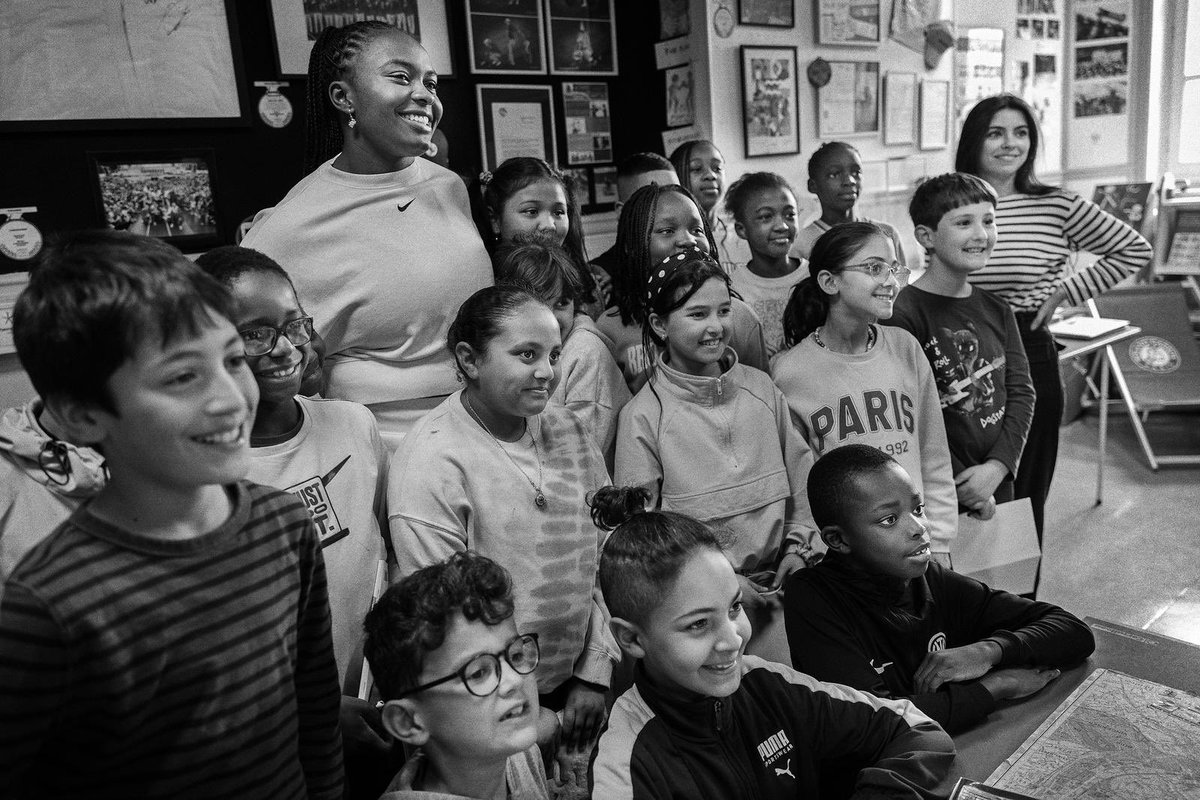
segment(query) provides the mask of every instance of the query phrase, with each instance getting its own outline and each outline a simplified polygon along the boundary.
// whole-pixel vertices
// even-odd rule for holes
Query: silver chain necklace
[[[545,508],[547,501],[542,489],[543,478],[540,454],[536,440],[536,436],[527,421],[525,426],[529,431],[538,469],[538,478],[536,484],[516,461],[508,450],[492,432],[473,408],[464,392],[461,397],[463,403],[470,416],[482,427],[496,445],[506,456],[512,464],[529,483],[535,492],[534,503],[540,509]]]
[[[876,335],[875,330],[873,325],[868,325],[867,340],[864,352],[870,351],[875,343]],[[820,336],[820,330],[823,325],[814,330],[812,335],[815,343],[820,347],[824,349],[829,349]]]

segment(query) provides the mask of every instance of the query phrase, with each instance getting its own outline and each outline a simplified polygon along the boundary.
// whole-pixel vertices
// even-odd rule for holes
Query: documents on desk
[[[1173,688],[1106,669],[1096,669],[1007,760],[994,771],[986,783],[997,788],[1047,800],[1067,800],[1074,798],[1129,800],[1192,800],[1200,789],[1200,697]]]
[[[948,800],[1039,800],[1028,796],[996,788],[977,781],[972,781],[965,778],[960,778],[949,796]]]

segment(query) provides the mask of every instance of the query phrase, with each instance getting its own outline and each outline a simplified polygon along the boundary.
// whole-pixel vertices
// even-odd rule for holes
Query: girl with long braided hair
[[[443,115],[437,91],[438,77],[428,54],[413,37],[381,21],[365,21],[323,31],[313,45],[308,72],[305,177],[272,209],[261,212],[242,244],[265,253],[289,270],[304,307],[310,311],[328,346],[325,396],[362,402],[374,412],[385,441],[393,449],[412,424],[456,388],[453,368],[443,346],[448,327],[461,303],[473,292],[492,283],[490,259],[472,221],[466,189],[456,174],[420,156],[430,151],[432,135]]]

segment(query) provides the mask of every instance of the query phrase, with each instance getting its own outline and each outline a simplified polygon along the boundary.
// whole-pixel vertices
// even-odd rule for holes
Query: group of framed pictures
[[[879,45],[882,40],[882,0],[814,0],[816,20],[816,43],[820,45]],[[738,21],[739,25],[784,28],[795,28],[795,0],[738,0]]]
[[[477,74],[516,75],[545,74],[548,68],[551,75],[615,75],[617,71],[616,35],[614,8],[615,0],[464,0],[466,5],[468,42],[471,56],[471,72]]]

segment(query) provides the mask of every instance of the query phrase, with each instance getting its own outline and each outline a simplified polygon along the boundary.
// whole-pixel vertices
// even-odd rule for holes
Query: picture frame
[[[898,72],[889,72],[883,76],[883,140],[885,145],[910,145],[915,143],[915,125],[917,106],[917,77],[916,73]]]
[[[541,0],[464,0],[465,4],[471,73],[489,75],[534,75],[547,73],[545,25]]]
[[[814,0],[815,10],[816,44],[821,45],[848,46],[877,46],[881,44],[883,21],[881,0]]]
[[[345,9],[339,8],[339,0],[324,0],[321,10],[306,10],[312,0],[271,0],[271,22],[280,77],[306,78],[313,40],[324,28],[345,24],[356,19],[381,19],[415,36],[426,49],[440,77],[454,77],[455,72],[446,7],[440,0],[374,0],[374,11],[367,13],[359,11],[360,4],[354,0],[340,0]]]
[[[922,80],[919,87],[919,103],[918,146],[920,150],[935,150],[949,147],[950,89],[950,82],[946,80]]]
[[[795,27],[795,0],[738,0],[738,24],[748,26],[779,28],[791,29]]]
[[[485,170],[494,170],[506,159],[518,156],[533,156],[558,165],[554,108],[551,85],[478,84],[476,88],[481,141],[482,162]]]
[[[106,227],[159,238],[186,252],[206,249],[220,243],[218,210],[215,201],[215,153],[211,148],[152,151],[109,151],[88,153],[99,224]]]
[[[165,3],[137,3],[126,6],[123,26],[112,26],[107,3],[0,3],[0,30],[19,30],[24,42],[55,42],[54,46],[7,47],[0,52],[0,131],[64,131],[249,126],[248,98],[238,40],[234,0],[197,0],[191,4]]]
[[[611,108],[608,84],[603,82],[565,82],[560,86],[567,148],[567,164],[573,166],[587,164],[611,163],[613,159]]]
[[[740,49],[742,96],[742,121],[746,158],[799,153],[799,120],[797,64],[797,48],[792,46],[769,47],[744,45]]]
[[[617,33],[615,21],[616,0],[545,0],[548,48],[550,60],[550,75],[616,75],[618,71],[617,48]]]
[[[822,139],[878,135],[881,128],[880,99],[880,63],[873,61],[829,61],[830,71],[830,81],[817,90],[818,137]]]

